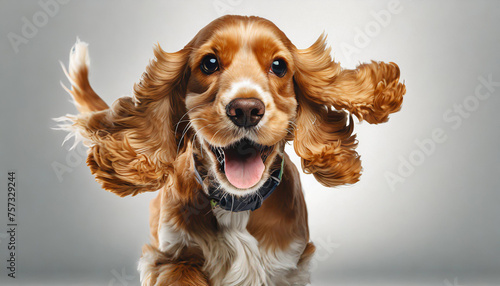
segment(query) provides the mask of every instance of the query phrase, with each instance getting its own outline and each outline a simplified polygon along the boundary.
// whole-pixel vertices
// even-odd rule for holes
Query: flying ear
[[[154,50],[155,59],[151,60],[139,83],[134,86],[134,98],[124,97],[117,100],[110,108],[102,110],[90,110],[74,117],[66,117],[73,123],[69,127],[89,148],[87,161],[92,173],[103,188],[120,196],[135,195],[142,192],[155,191],[162,187],[172,169],[172,164],[177,156],[177,137],[175,133],[175,125],[184,111],[184,91],[188,77],[187,62],[189,52],[185,49],[175,53],[165,53],[158,44]],[[70,71],[69,78],[72,84],[72,94],[75,90],[80,91],[80,96],[74,98],[80,106],[93,106],[86,101],[95,100],[95,94],[87,96],[81,92],[89,82],[82,80],[82,75],[78,71],[83,69],[75,65],[70,59]],[[82,52],[76,43],[74,53]]]
[[[355,183],[359,178],[361,170],[361,165],[359,156],[355,150],[356,144],[352,119],[344,110],[349,112],[361,120],[365,120],[370,123],[381,123],[387,121],[389,114],[398,111],[401,107],[405,86],[399,82],[399,67],[393,63],[374,62],[360,65],[355,70],[346,70],[341,68],[339,64],[333,61],[330,55],[331,49],[326,46],[326,39],[323,35],[308,49],[294,51],[294,58],[296,69],[294,76],[296,94],[299,106],[297,113],[294,147],[297,153],[302,159],[302,167],[304,172],[313,174],[319,182],[326,186],[332,186],[349,183]]]

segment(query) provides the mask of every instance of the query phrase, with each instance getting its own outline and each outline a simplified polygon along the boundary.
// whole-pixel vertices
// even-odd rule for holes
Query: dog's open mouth
[[[243,139],[227,147],[210,147],[219,162],[220,171],[224,173],[228,181],[235,187],[239,189],[247,189],[252,187],[258,183],[261,179],[265,170],[265,162],[268,156],[272,153],[273,147],[269,146],[264,146],[247,139]]]

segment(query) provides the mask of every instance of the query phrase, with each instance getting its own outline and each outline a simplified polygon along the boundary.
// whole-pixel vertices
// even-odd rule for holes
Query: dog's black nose
[[[226,107],[226,112],[227,116],[231,119],[234,124],[240,127],[252,127],[258,124],[264,115],[265,111],[264,103],[260,100],[255,98],[238,98],[231,101]]]

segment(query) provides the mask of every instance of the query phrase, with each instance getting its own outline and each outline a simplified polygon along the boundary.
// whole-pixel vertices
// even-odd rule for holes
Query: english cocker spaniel
[[[134,196],[143,192],[158,191],[158,195],[150,204],[151,243],[144,246],[138,268],[143,285],[306,285],[310,279],[308,266],[315,249],[309,238],[307,212],[298,171],[284,151],[285,144],[293,140],[295,151],[301,158],[302,171],[313,175],[322,184],[329,187],[357,182],[362,170],[350,114],[374,124],[385,122],[390,114],[400,109],[405,91],[405,85],[399,82],[400,71],[395,63],[373,62],[359,65],[356,69],[344,69],[332,59],[323,34],[310,48],[299,49],[271,22],[260,17],[224,16],[208,24],[180,52],[166,53],[158,44],[154,49],[154,56],[134,89],[133,97],[121,97],[110,107],[93,91],[88,80],[89,59],[86,43],[77,41],[71,52],[67,74],[72,88],[67,90],[74,99],[80,114],[66,117],[66,128],[89,148],[87,161],[92,173],[103,188],[120,196]]]

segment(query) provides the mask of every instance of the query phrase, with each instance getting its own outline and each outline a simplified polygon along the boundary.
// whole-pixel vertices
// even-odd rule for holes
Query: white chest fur
[[[217,208],[213,210],[219,224],[220,230],[217,236],[206,244],[206,249],[204,249],[206,262],[205,267],[206,272],[209,273],[211,281],[214,285],[239,285],[260,286],[266,283],[266,273],[260,253],[257,240],[248,232],[246,228],[250,215],[249,211],[234,213]]]
[[[290,285],[306,285],[308,278],[302,270],[297,268],[297,264],[301,255],[304,250],[306,242],[292,242],[287,250],[268,251],[259,247],[259,243],[246,229],[250,215],[250,211],[240,212],[230,212],[217,208],[213,210],[219,225],[219,231],[215,237],[188,237],[184,234],[174,230],[167,223],[162,225],[159,233],[160,251],[175,255],[179,253],[175,250],[191,244],[199,246],[203,251],[205,259],[204,272],[208,274],[212,285],[218,285],[222,286],[229,285],[267,286]]]

